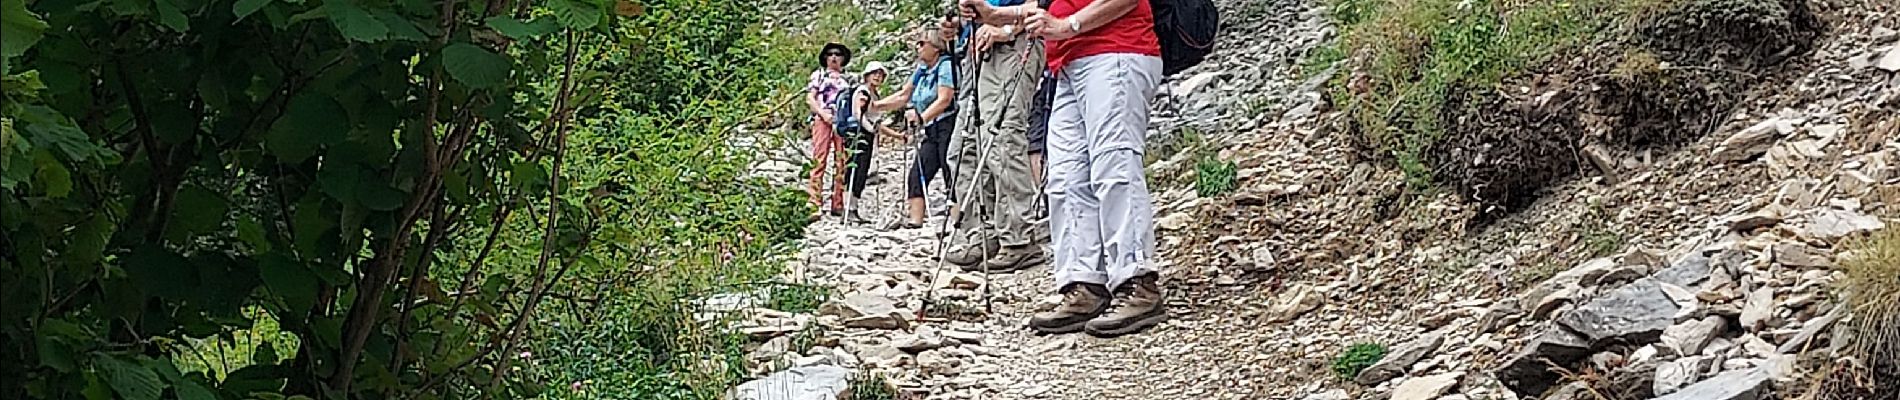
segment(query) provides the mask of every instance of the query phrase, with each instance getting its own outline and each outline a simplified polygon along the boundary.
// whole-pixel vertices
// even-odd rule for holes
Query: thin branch
[[[502,346],[503,356],[498,358],[490,384],[491,388],[498,387],[509,369],[503,367],[507,354],[511,353],[521,334],[521,327],[534,313],[549,285],[546,275],[547,270],[557,248],[556,240],[560,214],[559,199],[561,188],[561,175],[567,143],[566,137],[571,126],[571,116],[562,116],[555,131],[555,152],[551,170],[548,200],[548,218],[545,224],[542,252],[536,269],[533,296],[528,298],[522,310],[502,334],[506,337]],[[578,45],[578,33],[569,30],[565,57],[566,61],[556,109],[560,110],[566,108],[566,101],[573,91],[572,77]]]

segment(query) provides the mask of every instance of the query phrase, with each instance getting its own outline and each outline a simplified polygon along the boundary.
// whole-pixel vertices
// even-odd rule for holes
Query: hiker
[[[847,145],[849,162],[844,165],[851,198],[847,219],[856,225],[870,222],[860,214],[862,194],[867,184],[877,136],[895,136],[901,139],[902,134],[882,123],[883,111],[874,106],[874,102],[880,100],[876,96],[888,75],[888,71],[882,62],[871,61],[860,75],[862,85],[850,89],[851,96],[842,100],[849,101],[848,112],[838,112],[834,114],[841,122],[837,133]]]
[[[956,89],[956,83],[945,37],[937,30],[923,29],[916,33],[914,43],[917,53],[916,66],[910,78],[899,91],[877,102],[877,107],[885,109],[903,109],[906,121],[912,126],[921,126],[923,133],[906,176],[908,219],[897,226],[904,229],[922,228],[928,211],[925,196],[927,185],[946,165],[947,146],[955,128],[952,103]]]
[[[952,136],[950,157],[956,190],[970,192],[956,194],[958,205],[951,214],[955,225],[953,244],[943,259],[968,271],[1009,272],[1046,263],[1047,257],[1030,222],[1035,218],[1036,189],[1026,156],[1029,104],[1040,79],[1044,54],[1039,41],[1028,40],[1022,23],[981,24],[963,31],[957,48],[965,52],[959,73],[961,82],[971,82],[957,96],[959,134]],[[989,0],[984,6],[1019,3],[1022,0]]]
[[[843,153],[843,142],[833,129],[834,103],[837,97],[849,84],[843,71],[850,61],[851,51],[839,43],[829,43],[822,47],[819,58],[821,68],[812,72],[809,82],[805,89],[807,93],[806,102],[812,114],[808,121],[811,125],[812,155],[814,166],[810,173],[808,191],[811,202],[820,213],[825,212],[824,203],[825,190],[821,188],[827,172],[827,166]],[[831,190],[830,213],[834,216],[841,216],[844,211],[843,202],[844,183],[841,170],[833,170],[834,174]]]
[[[1049,172],[1047,187],[1055,253],[1054,279],[1064,299],[1058,307],[1031,317],[1030,328],[1045,333],[1067,333],[1085,330],[1095,335],[1112,336],[1136,332],[1165,320],[1167,316],[1156,266],[1152,199],[1146,185],[1142,162],[1144,138],[1149,122],[1148,107],[1162,77],[1161,47],[1154,31],[1153,13],[1147,0],[1056,0],[1045,10],[1032,5],[996,8],[983,0],[961,0],[963,15],[990,24],[1022,24],[1046,41],[1046,65],[1057,81],[1047,134]],[[1107,314],[1112,294],[1118,308]]]

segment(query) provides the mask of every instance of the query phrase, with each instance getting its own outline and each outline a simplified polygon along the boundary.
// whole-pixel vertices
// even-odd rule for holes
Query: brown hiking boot
[[[1029,323],[1030,328],[1045,334],[1056,334],[1071,333],[1083,330],[1090,320],[1099,317],[1109,306],[1110,292],[1103,285],[1084,283],[1075,283],[1063,289],[1063,302],[1050,311],[1038,313],[1032,317]]]
[[[1036,266],[1046,262],[1047,258],[1040,246],[1032,245],[1009,246],[1003,247],[985,263],[990,272],[1012,272]]]
[[[1155,325],[1166,320],[1165,296],[1158,283],[1158,275],[1150,273],[1135,277],[1124,283],[1121,288],[1115,312],[1094,319],[1086,323],[1087,332],[1095,336],[1108,337],[1118,336],[1136,332]]]
[[[1001,244],[994,238],[987,238],[980,246],[968,243],[952,247],[946,255],[945,261],[958,266],[966,271],[975,272],[982,272],[983,260],[995,255],[999,250]]]

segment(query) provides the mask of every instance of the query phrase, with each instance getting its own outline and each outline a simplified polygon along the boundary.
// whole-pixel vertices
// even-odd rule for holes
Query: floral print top
[[[805,91],[818,93],[818,99],[827,113],[831,113],[836,99],[849,84],[845,75],[841,72],[833,72],[821,67],[812,73]],[[815,114],[809,120],[817,120]]]

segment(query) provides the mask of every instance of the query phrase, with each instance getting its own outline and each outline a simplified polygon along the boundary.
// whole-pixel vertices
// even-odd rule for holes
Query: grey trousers
[[[1059,289],[1073,283],[1093,283],[1115,288],[1133,277],[1154,271],[1155,245],[1153,201],[1143,174],[1144,141],[1149,121],[1149,105],[1161,80],[1162,60],[1158,57],[1133,54],[1103,54],[1072,60],[1056,75],[1057,89],[1049,121],[1048,144],[1048,198],[1051,214],[1055,280]]]
[[[1014,42],[993,45],[983,57],[973,55],[966,58],[959,77],[957,133],[951,137],[949,161],[953,166],[956,197],[964,215],[955,230],[962,243],[981,244],[981,239],[994,238],[1003,246],[1019,246],[1032,244],[1034,238],[1029,221],[1033,220],[1036,189],[1026,158],[1026,132],[1030,103],[1039,82],[1044,58],[1040,41],[1021,39]],[[976,124],[979,110],[981,125]],[[978,160],[987,155],[987,162]]]

